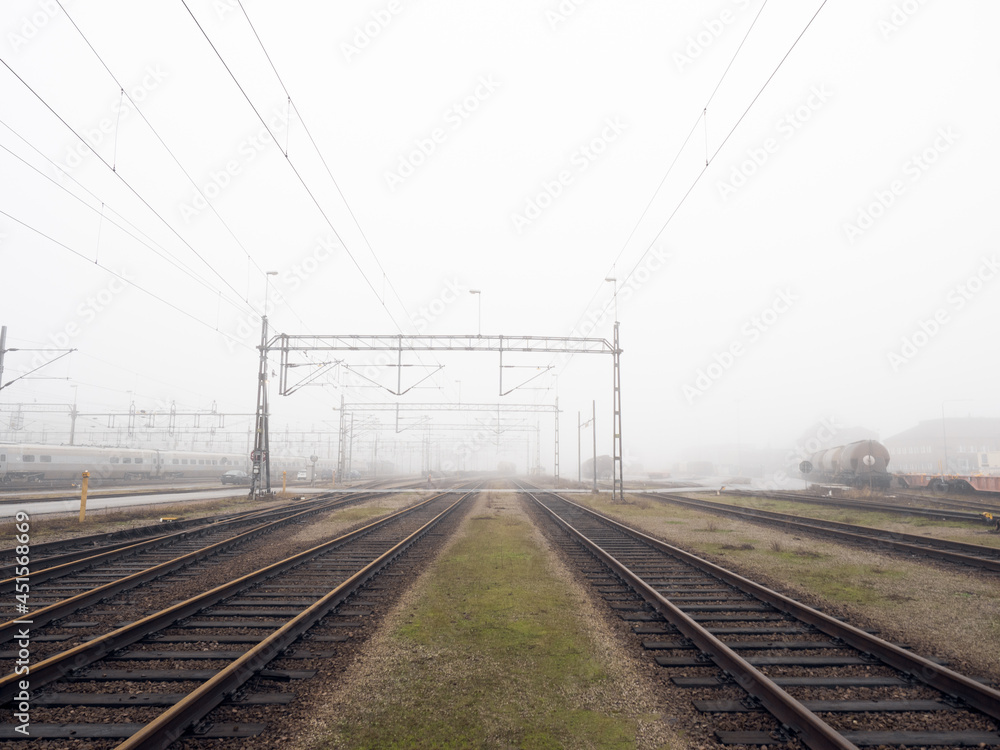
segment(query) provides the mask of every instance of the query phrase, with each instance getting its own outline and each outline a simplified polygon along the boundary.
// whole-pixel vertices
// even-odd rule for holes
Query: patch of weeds
[[[809,549],[801,548],[797,548],[799,549],[792,550],[792,554],[799,557],[810,559],[818,559],[824,557],[821,554]]]

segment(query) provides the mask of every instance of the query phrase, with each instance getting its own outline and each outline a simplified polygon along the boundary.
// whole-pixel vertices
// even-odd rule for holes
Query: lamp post
[[[481,290],[477,289],[470,289],[469,293],[477,296],[478,305],[477,306],[478,310],[477,321],[477,336],[481,336]]]
[[[278,271],[266,271],[265,274],[265,296],[263,308],[263,316],[266,320],[267,314],[267,306],[269,294],[269,287],[270,277],[278,275]]]
[[[949,399],[942,401],[942,407],[941,405],[942,421],[943,453],[944,457],[944,461],[942,469],[942,477],[949,472],[948,464],[947,443],[946,428],[945,405],[947,403],[954,403],[966,401],[972,401],[972,399]]]
[[[592,491],[597,493],[597,475],[596,452],[596,400],[592,402],[592,418],[584,422],[580,422],[580,412],[578,412],[578,481],[582,482],[582,462],[581,458],[582,436],[582,428],[593,425],[593,482]]]
[[[605,281],[613,284],[614,309],[615,315],[615,322],[618,323],[617,293],[617,281],[616,277],[606,277]]]

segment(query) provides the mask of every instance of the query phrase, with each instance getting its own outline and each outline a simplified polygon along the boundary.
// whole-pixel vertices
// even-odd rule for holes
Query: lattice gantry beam
[[[572,337],[441,335],[325,335],[321,336],[280,334],[271,338],[267,345],[270,351],[495,351],[580,354],[614,354],[614,346],[605,339],[595,338]]]

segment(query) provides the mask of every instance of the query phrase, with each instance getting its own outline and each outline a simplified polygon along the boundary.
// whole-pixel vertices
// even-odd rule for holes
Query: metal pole
[[[558,396],[555,400],[555,439],[554,454],[554,478],[558,481],[560,477],[560,448],[559,419]]]
[[[942,469],[942,476],[948,472],[947,442],[946,433],[945,410],[945,402],[942,402],[941,412],[942,410],[942,427],[943,443],[944,463]]]
[[[74,401],[70,412],[71,420],[71,426],[69,440],[70,447],[74,445],[75,437],[75,425],[78,414],[77,407],[77,395],[78,391],[76,385],[71,386],[74,390]],[[2,348],[1,344],[0,348]]]
[[[581,414],[578,410],[578,482],[582,482],[582,466],[581,439],[582,428],[581,425]]]
[[[350,436],[348,444],[348,458],[347,460],[349,476],[353,469],[353,450],[354,428],[354,413],[351,414],[350,431]]]
[[[252,461],[251,489],[250,494],[255,497],[271,493],[270,476],[269,431],[268,427],[269,415],[267,396],[267,319],[265,315],[262,319],[262,327],[260,348],[260,359],[258,375],[257,402],[255,421],[255,427],[254,450],[251,457]]]
[[[5,345],[7,330],[7,326],[2,326],[0,329],[0,388],[2,388],[3,384],[4,357],[6,352]]]
[[[596,449],[597,441],[596,418],[596,400],[592,400],[592,421],[593,443],[593,483],[592,492],[596,493],[598,492],[597,479],[597,453]]]
[[[613,502],[624,502],[623,461],[623,444],[622,440],[620,358],[621,350],[619,340],[619,323],[617,319],[614,325],[613,352],[613,457],[612,470],[613,492]]]

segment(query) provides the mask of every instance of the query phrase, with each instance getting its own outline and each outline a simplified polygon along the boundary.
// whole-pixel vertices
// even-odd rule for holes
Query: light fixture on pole
[[[477,296],[478,301],[477,330],[477,336],[481,336],[481,290],[477,289],[470,289],[469,293]]]
[[[267,314],[267,306],[269,294],[269,287],[270,277],[278,275],[278,271],[266,271],[265,274],[265,295],[263,309],[264,309],[263,316],[266,320]]]
[[[604,281],[614,284],[613,289],[615,318],[615,322],[618,323],[617,293],[617,279],[614,277],[606,277]]]

